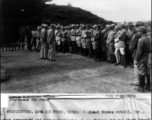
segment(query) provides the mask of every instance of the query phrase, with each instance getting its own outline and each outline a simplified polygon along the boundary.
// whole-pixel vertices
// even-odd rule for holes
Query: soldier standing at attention
[[[128,26],[127,34],[126,47],[126,56],[127,64],[131,64],[129,65],[133,66],[133,59],[131,53],[129,49],[129,45],[131,40],[133,36],[133,32],[134,34],[133,29],[134,25],[133,27],[132,23],[128,23],[127,28]]]
[[[28,49],[31,53],[31,44],[32,34],[30,29],[29,26],[27,27],[28,31],[26,36],[27,46],[27,51]]]
[[[41,45],[42,43],[40,53],[41,59],[47,59],[48,57],[48,50],[47,46],[48,48],[47,41],[47,25],[44,24],[42,27],[41,34],[40,35]]]
[[[66,48],[67,34],[66,27],[63,27],[61,33],[61,37],[62,37],[61,41],[62,51],[64,54],[66,52]]]
[[[121,32],[119,26],[116,26],[115,29],[116,34],[114,38],[116,39],[114,39],[115,43],[115,46],[114,44],[115,48],[115,51],[116,63],[115,65],[119,65],[120,63],[120,56],[119,51],[120,53],[119,48],[119,39],[118,38]]]
[[[108,48],[108,52],[110,56],[110,63],[114,63],[115,59],[114,52],[114,37],[116,33],[115,33],[113,29],[115,28],[111,25],[109,27],[109,32],[106,43],[107,43]]]
[[[82,29],[81,39],[82,49],[82,55],[85,56],[86,54],[86,26],[84,25],[83,24]]]
[[[95,61],[98,62],[100,61],[100,44],[101,36],[100,27],[96,25],[94,26],[95,30],[93,32],[93,37],[92,41],[93,45],[93,48],[95,52],[94,51],[95,57]]]
[[[150,70],[148,66],[148,59],[150,51],[150,40],[147,35],[147,31],[146,27],[142,26],[138,28],[137,29],[137,33],[140,38],[139,39],[138,43],[137,50],[135,58],[135,64],[137,64],[139,76],[139,83],[140,83],[138,88],[135,89],[142,92],[144,92],[145,80],[146,77],[147,79],[147,88],[150,88]]]
[[[81,34],[82,30],[81,32],[81,27],[77,26],[76,34],[76,38],[77,48],[78,49],[77,54],[81,54]]]
[[[52,24],[51,23],[50,27],[47,32],[47,41],[49,46],[48,55],[48,59],[52,61],[55,61],[55,46],[56,48],[55,34],[54,25]]]
[[[101,33],[103,36],[101,39],[101,44],[103,56],[103,61],[106,61],[107,60],[106,51],[106,42],[108,34],[108,31],[106,26],[101,32]]]
[[[72,47],[70,35],[71,33],[70,26],[68,26],[67,29],[67,40],[68,50],[71,54],[72,50]]]
[[[61,33],[60,26],[57,26],[57,29],[55,34],[56,38],[57,50],[59,53],[61,50]]]
[[[125,26],[126,25],[122,24],[118,27],[120,27],[120,30],[121,32],[118,38],[119,40],[119,47],[120,53],[122,56],[122,64],[125,69],[127,67],[126,62],[125,49],[126,46],[125,45],[127,32],[125,28]]]
[[[74,28],[76,26],[72,25],[71,27],[72,27],[71,31],[71,35],[70,33],[71,37],[70,35],[72,47],[72,52],[73,54],[75,52],[74,47],[74,42],[76,38],[76,32]]]
[[[87,25],[86,34],[86,39],[87,51],[86,51],[89,58],[93,57],[92,56],[92,45],[91,40],[92,34],[92,30],[90,28],[92,27],[89,25]]]
[[[136,64],[135,63],[135,57],[137,49],[137,45],[138,43],[139,37],[136,31],[138,27],[143,26],[144,26],[144,23],[140,21],[138,21],[135,25],[134,29],[133,30],[133,36],[131,40],[129,45],[129,49],[132,54],[132,55],[134,62],[134,82],[130,83],[130,85],[138,86],[139,84],[139,80],[138,75],[139,77],[138,72],[138,68]]]

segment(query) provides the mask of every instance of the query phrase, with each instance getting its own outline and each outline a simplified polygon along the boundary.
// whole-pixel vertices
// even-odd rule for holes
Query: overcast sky
[[[67,5],[69,2],[72,6],[76,7],[80,7],[81,8],[89,11],[92,12],[92,13],[104,18],[107,20],[111,20],[115,22],[119,22],[130,21],[135,22],[141,20],[146,21],[151,20],[151,0],[54,0],[50,3],[54,3],[58,5]]]

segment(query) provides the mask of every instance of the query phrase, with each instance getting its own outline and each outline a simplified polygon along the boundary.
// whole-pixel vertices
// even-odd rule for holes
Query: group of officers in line
[[[33,45],[36,51],[40,51],[41,59],[45,59],[55,61],[55,51],[64,53],[68,52],[70,53],[77,54],[91,58],[94,58],[96,62],[105,61],[109,63],[115,63],[116,66],[121,64],[125,69],[129,65],[134,66],[135,80],[131,85],[139,86],[134,89],[144,92],[145,89],[150,90],[150,85],[151,81],[150,79],[151,57],[151,52],[150,48],[151,40],[151,21],[146,23],[139,21],[134,24],[131,22],[124,24],[103,24],[99,25],[83,24],[73,24],[66,26],[51,24],[50,25],[44,24],[29,32],[26,37],[27,41],[29,41],[31,33],[32,37],[32,41],[28,42],[30,47],[27,49],[31,50]],[[146,82],[148,84],[145,84],[145,80]]]

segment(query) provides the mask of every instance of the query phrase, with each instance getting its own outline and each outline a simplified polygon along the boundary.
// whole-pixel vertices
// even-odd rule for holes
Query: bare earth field
[[[40,60],[40,54],[35,52],[21,51],[15,51],[11,52],[1,52],[1,65],[6,68],[10,76],[9,80],[1,83],[1,92],[4,93],[137,93],[134,86],[130,86],[130,84],[134,79],[133,69],[128,67],[129,68],[124,68],[120,66],[116,66],[113,64],[109,64],[105,62],[96,62],[92,59],[87,58],[79,55],[57,53],[56,57],[57,61]]]

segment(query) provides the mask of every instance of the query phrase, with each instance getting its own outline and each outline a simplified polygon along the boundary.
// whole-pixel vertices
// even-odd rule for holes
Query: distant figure
[[[26,36],[27,44],[27,50],[31,51],[31,42],[32,34],[30,29],[28,25],[28,31]]]
[[[48,55],[48,59],[52,61],[55,61],[55,53],[56,47],[55,34],[54,25],[51,24],[50,27],[47,32],[47,41],[49,46]]]
[[[34,45],[34,51],[36,51],[36,45],[37,33],[36,29],[33,29],[32,31],[32,35],[31,48],[31,52],[33,47]]]

